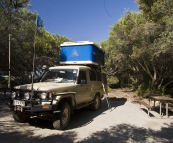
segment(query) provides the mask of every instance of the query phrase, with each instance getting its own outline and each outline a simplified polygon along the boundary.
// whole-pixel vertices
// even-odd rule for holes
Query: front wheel
[[[23,114],[20,112],[13,111],[12,114],[15,121],[22,123],[26,121],[31,117],[28,115]]]
[[[55,129],[62,130],[68,125],[70,118],[70,107],[68,103],[63,103],[59,105],[60,112],[58,113],[54,113],[53,116],[53,126]]]

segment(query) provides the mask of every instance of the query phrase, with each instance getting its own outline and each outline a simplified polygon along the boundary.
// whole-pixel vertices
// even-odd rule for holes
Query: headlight
[[[25,93],[24,94],[24,99],[28,100],[30,98],[30,94],[27,92]]]
[[[11,97],[13,100],[16,96],[16,92],[12,92]]]
[[[43,92],[42,94],[41,92],[40,98],[42,99],[46,99],[47,93]]]

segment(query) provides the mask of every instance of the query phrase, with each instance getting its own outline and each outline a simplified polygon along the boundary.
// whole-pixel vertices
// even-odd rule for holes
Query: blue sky
[[[138,11],[138,4],[134,1],[136,0],[30,0],[31,5],[30,10],[30,11],[38,13],[44,21],[44,26],[46,30],[53,34],[55,34],[62,35],[75,41],[85,41],[87,40],[100,43],[100,42],[108,39],[110,30],[110,27],[116,23],[124,14],[125,10],[136,11]]]

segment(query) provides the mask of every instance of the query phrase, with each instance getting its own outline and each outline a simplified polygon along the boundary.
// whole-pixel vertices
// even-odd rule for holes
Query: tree
[[[154,0],[149,1],[147,0],[141,0],[139,4],[139,8],[143,11],[139,13],[128,12],[116,23],[115,23],[111,29],[110,35],[108,40],[103,42],[102,44],[105,45],[106,52],[108,53],[110,59],[109,59],[105,69],[113,69],[113,64],[118,66],[113,70],[119,72],[115,75],[128,75],[128,77],[134,85],[138,88],[141,84],[145,84],[148,89],[153,90],[157,88],[159,90],[163,87],[165,88],[173,82],[173,76],[172,78],[173,69],[171,65],[173,60],[172,43],[172,23],[173,17],[172,12],[173,8],[169,6],[172,5],[172,1]],[[161,9],[167,9],[167,13],[160,10],[157,5],[164,4]],[[156,15],[161,12],[163,14],[160,16]]]
[[[132,13],[128,11],[127,11],[126,15],[120,19],[117,23],[112,26],[109,38],[108,40],[103,42],[102,44],[106,51],[106,53],[109,57],[107,62],[106,64],[106,68],[104,68],[108,71],[111,71],[111,73],[117,73],[115,74],[119,76],[119,80],[121,77],[121,80],[126,79],[127,79],[127,75],[129,79],[136,83],[137,82],[135,78],[134,80],[134,77],[137,76],[136,71],[140,69],[137,66],[136,62],[131,59],[131,55],[133,54],[133,47],[137,41],[136,42],[133,36],[139,29],[136,29],[137,31],[133,30],[135,28],[140,26],[138,25],[145,23],[146,21],[140,13]],[[104,46],[105,44],[103,43],[106,43],[106,46]],[[126,81],[129,82],[129,80]]]
[[[25,7],[29,4],[27,0],[15,1],[11,1],[3,0],[0,4],[0,18],[1,16],[0,25],[0,32],[1,30],[0,39],[1,37],[0,46],[0,52],[2,52],[2,56],[0,56],[1,63],[0,64],[0,70],[8,70],[8,38],[9,32],[11,35],[11,74],[22,83],[31,83],[31,74],[33,63],[34,44],[34,40],[36,41],[35,48],[36,57],[35,58],[35,77],[39,76],[41,71],[42,66],[45,64],[48,66],[59,65],[59,50],[61,42],[69,41],[73,41],[63,36],[51,34],[41,27],[37,28],[35,24],[36,14],[28,11]],[[34,35],[36,29],[36,37]]]
[[[0,58],[1,61],[0,66],[0,70],[3,70],[8,71],[8,44],[9,34],[11,34],[15,33],[16,29],[20,24],[19,23],[18,18],[20,18],[19,11],[19,10],[24,8],[30,5],[28,0],[1,0],[0,3],[0,40],[1,38],[0,45],[0,51],[2,55]],[[21,24],[21,21],[20,22]]]
[[[157,22],[166,18],[167,18],[173,14],[172,9],[173,5],[173,1],[171,0],[136,0],[139,5],[139,9],[144,13],[144,15],[147,19],[149,21]]]

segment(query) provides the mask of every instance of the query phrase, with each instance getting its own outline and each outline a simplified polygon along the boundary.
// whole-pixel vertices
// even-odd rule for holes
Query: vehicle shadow
[[[114,98],[109,99],[110,103],[112,108],[110,109],[109,110],[107,102],[106,98],[105,98],[101,100],[101,106],[99,110],[95,111],[88,110],[90,109],[88,107],[76,110],[74,110],[74,114],[72,114],[68,125],[65,130],[70,130],[76,128],[82,127],[87,125],[93,122],[94,118],[103,114],[107,114],[104,112],[108,111],[111,112],[111,111],[116,109],[116,107],[121,106],[125,104],[126,100],[122,98],[120,99],[112,99]],[[28,120],[28,123],[32,126],[40,128],[52,129],[52,130],[54,129],[52,125],[52,121],[50,120],[41,119],[36,117],[35,117]]]
[[[91,111],[87,108],[83,108],[79,110],[75,110],[75,114],[71,116],[71,117],[68,127],[65,129],[67,130],[75,128],[77,128],[85,126],[91,123],[92,121],[93,123],[94,118],[103,114],[106,114],[106,111],[109,111],[110,112],[116,109],[116,107],[124,105],[126,101],[124,98],[120,99],[118,99],[118,100],[114,98],[115,99],[111,98],[108,98],[109,101],[107,102],[106,98],[104,98],[101,103],[101,106],[99,110],[95,111]],[[110,103],[111,107],[109,110],[108,102]]]

